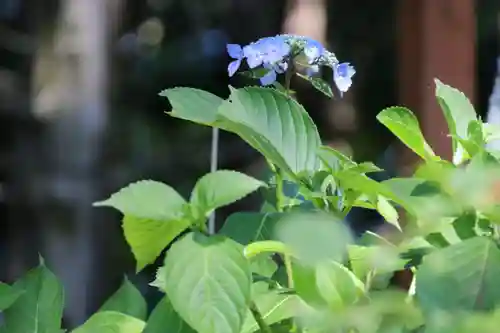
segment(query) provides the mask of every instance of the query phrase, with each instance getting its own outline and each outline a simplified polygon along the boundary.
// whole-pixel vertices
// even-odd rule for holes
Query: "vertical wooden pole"
[[[447,135],[447,125],[436,101],[434,93],[435,88],[433,79],[436,78],[463,91],[472,101],[474,100],[475,74],[475,13],[473,0],[398,0],[398,34],[400,103],[411,108],[418,115],[424,134],[436,153],[448,159],[452,159],[451,142]],[[406,166],[412,159],[401,162]]]
[[[408,107],[417,114],[424,134],[427,140],[437,154],[449,160],[452,158],[451,141],[447,136],[448,130],[444,117],[436,101],[434,77],[463,91],[474,102],[475,72],[475,21],[474,0],[399,0],[397,5],[398,47],[399,100],[400,104]],[[410,174],[418,158],[407,149],[403,148],[399,162],[402,175]],[[409,271],[396,273],[395,279],[397,284],[406,289],[410,286],[412,276]]]

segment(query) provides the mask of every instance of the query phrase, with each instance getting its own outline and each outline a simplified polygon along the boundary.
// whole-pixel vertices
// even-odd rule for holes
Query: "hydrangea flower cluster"
[[[355,73],[355,68],[348,63],[340,63],[332,52],[327,51],[322,44],[317,41],[307,37],[292,35],[276,35],[278,36],[262,38],[250,44],[243,47],[237,44],[228,44],[227,49],[229,56],[233,59],[228,66],[228,73],[230,77],[236,73],[245,59],[250,69],[261,67],[267,70],[266,74],[260,78],[261,84],[265,86],[273,84],[277,79],[277,75],[284,73],[292,66],[299,65],[306,68],[306,75],[310,77],[319,72],[321,66],[326,66],[332,68],[334,81],[341,94],[347,91],[352,84],[352,78]]]

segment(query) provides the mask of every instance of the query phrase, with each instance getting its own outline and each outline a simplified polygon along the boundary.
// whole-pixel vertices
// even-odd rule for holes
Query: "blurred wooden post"
[[[452,158],[451,142],[447,135],[447,125],[436,101],[434,93],[434,77],[461,90],[472,100],[474,99],[475,73],[475,13],[473,0],[439,0],[399,0],[398,5],[397,18],[398,22],[399,80],[399,93],[400,103],[410,108],[418,115],[424,134],[436,153],[448,159]],[[401,162],[405,166],[414,162],[414,158],[406,158]]]
[[[417,114],[424,134],[430,144],[438,155],[451,160],[452,155],[451,142],[447,135],[448,131],[446,123],[435,97],[435,85],[433,79],[438,78],[443,82],[462,90],[473,102],[474,98],[475,76],[475,13],[473,0],[399,0],[397,12],[398,36],[398,45],[399,100],[400,104],[408,107]],[[399,161],[402,173],[406,175],[412,170],[414,165],[418,160],[416,155],[403,147],[404,151]],[[397,282],[403,286],[409,286],[410,275],[401,274]]]

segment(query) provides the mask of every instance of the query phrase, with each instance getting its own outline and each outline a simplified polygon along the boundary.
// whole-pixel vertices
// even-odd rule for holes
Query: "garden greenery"
[[[123,232],[137,263],[137,273],[155,261],[167,247],[164,263],[151,285],[165,295],[149,316],[141,293],[128,280],[86,323],[72,332],[157,333],[167,332],[234,333],[306,332],[310,333],[497,332],[500,321],[500,249],[500,182],[499,153],[486,149],[486,142],[497,138],[500,131],[478,119],[471,103],[461,92],[436,80],[436,96],[447,121],[453,148],[453,162],[448,161],[436,155],[422,134],[416,116],[405,107],[390,107],[379,113],[377,119],[421,159],[414,175],[378,182],[366,175],[382,170],[371,162],[358,163],[335,149],[323,145],[315,125],[303,107],[291,97],[290,82],[295,75],[329,96],[334,96],[330,85],[318,75],[326,70],[332,72],[336,88],[341,94],[350,87],[355,70],[349,63],[341,63],[318,43],[305,37],[282,35],[263,39],[246,46],[228,45],[230,77],[244,66],[250,67],[242,74],[258,79],[264,87],[230,88],[229,98],[223,99],[205,91],[189,88],[167,89],[161,93],[172,105],[170,116],[234,133],[263,155],[274,175],[266,182],[232,170],[220,170],[206,174],[197,181],[189,198],[185,198],[169,185],[150,180],[136,181],[95,205],[115,208],[123,214]],[[63,290],[59,281],[43,263],[12,285],[0,284],[0,309],[5,317],[1,333],[62,333]],[[370,231],[355,239],[343,220],[353,207],[376,210],[399,232],[390,240]],[[217,209],[257,191],[263,195],[264,203],[259,212],[240,212],[230,215],[217,235],[208,234],[206,220]],[[415,275],[409,291],[391,288],[389,281],[394,272],[410,268]],[[284,195],[284,183],[294,183],[297,193]]]

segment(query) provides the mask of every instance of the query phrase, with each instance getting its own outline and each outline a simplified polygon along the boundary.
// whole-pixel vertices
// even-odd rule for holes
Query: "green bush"
[[[167,89],[160,94],[167,97],[173,107],[169,115],[236,134],[263,155],[274,175],[272,181],[265,182],[235,171],[221,170],[209,173],[197,181],[188,200],[168,185],[150,180],[134,182],[95,206],[113,207],[123,213],[123,232],[137,262],[137,271],[154,262],[166,247],[170,247],[152,285],[166,295],[147,318],[145,300],[129,280],[83,325],[72,332],[158,333],[163,332],[236,333],[271,332],[367,332],[395,333],[412,332],[497,332],[500,321],[500,287],[496,287],[500,277],[499,222],[500,171],[498,153],[487,150],[486,143],[497,137],[500,132],[478,119],[472,105],[461,92],[436,80],[436,96],[448,123],[454,154],[453,162],[446,161],[435,154],[422,134],[416,117],[405,107],[392,107],[382,111],[376,118],[422,159],[413,177],[376,182],[366,175],[382,170],[371,162],[358,163],[331,147],[323,146],[315,125],[302,106],[289,95],[289,86],[274,88],[253,87],[240,89],[230,88],[230,97],[224,100],[205,91],[189,88]],[[6,333],[60,332],[64,291],[56,278],[43,263],[12,286],[0,284],[0,309],[4,313]],[[375,210],[399,231],[397,241],[390,241],[375,233],[367,232],[356,241],[342,220],[354,206]],[[266,199],[261,212],[241,212],[231,215],[216,236],[207,232],[206,221],[215,209],[232,203],[258,190]],[[415,275],[409,291],[391,289],[389,281],[394,272],[410,268]],[[299,194],[289,198],[283,191],[284,181],[295,183]],[[405,224],[399,225],[403,211]]]

